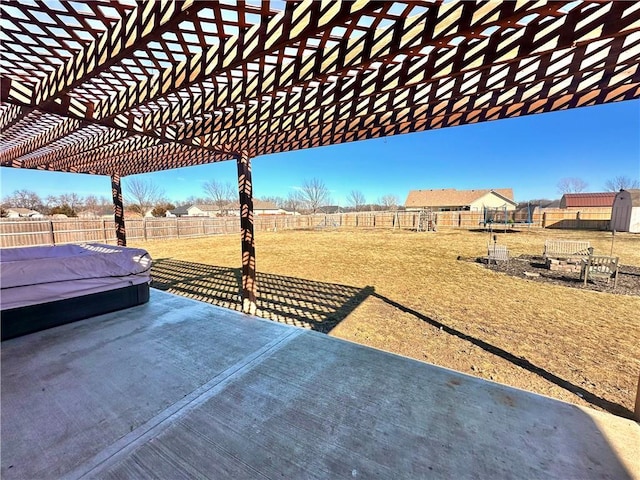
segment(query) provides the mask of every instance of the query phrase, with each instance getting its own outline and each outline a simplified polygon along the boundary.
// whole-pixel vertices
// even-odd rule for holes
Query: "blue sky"
[[[640,99],[624,102],[435,130],[398,136],[257,157],[253,161],[254,196],[258,197],[279,195],[283,197],[302,184],[305,179],[320,178],[330,190],[334,202],[346,207],[348,193],[354,189],[361,191],[368,202],[374,203],[382,195],[395,194],[403,203],[410,189],[450,188],[465,189],[496,188],[513,188],[516,200],[523,201],[538,198],[560,198],[555,186],[562,177],[578,177],[588,183],[588,191],[602,191],[605,180],[622,175],[636,179],[640,178]],[[110,196],[110,183],[108,177],[0,168],[0,184],[3,197],[18,189],[30,189],[43,196],[74,192],[83,196],[90,194]],[[231,161],[135,176],[153,181],[161,187],[170,200],[179,201],[191,196],[204,196],[202,184],[208,180],[236,183],[236,163]],[[122,182],[126,191],[127,179],[132,177],[125,177]]]

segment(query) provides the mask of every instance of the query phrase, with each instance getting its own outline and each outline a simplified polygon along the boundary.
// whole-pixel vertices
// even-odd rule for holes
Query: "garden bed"
[[[620,266],[617,284],[615,290],[613,279],[608,283],[604,280],[589,281],[586,286],[578,273],[574,273],[558,271],[552,271],[547,268],[545,261],[541,256],[522,255],[510,259],[510,263],[500,262],[496,265],[492,263],[489,268],[515,277],[524,278],[535,281],[548,283],[570,287],[617,294],[640,296],[640,267],[625,265]],[[475,260],[486,264],[486,258],[480,258]]]

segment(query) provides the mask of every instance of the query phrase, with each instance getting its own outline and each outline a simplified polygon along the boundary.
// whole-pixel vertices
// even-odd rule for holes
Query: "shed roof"
[[[188,1],[136,2],[129,0],[80,0],[73,2],[1,2],[3,40],[0,44],[0,130],[0,166],[122,176],[231,159],[241,154],[253,156],[637,98],[640,94],[637,64],[640,60],[640,10],[634,2],[445,2],[435,1],[212,2]]]
[[[616,192],[596,192],[594,193],[567,193],[563,195],[560,204],[561,208],[590,207],[612,207],[616,194]]]
[[[616,192],[616,198],[619,196],[623,195],[626,193],[628,193],[631,199],[631,203],[632,207],[640,207],[640,189],[628,189],[624,190],[620,190],[617,194]]]
[[[466,206],[472,203],[488,193],[493,192],[504,198],[505,200],[515,204],[513,200],[513,191],[510,187],[505,189],[479,189],[467,190],[445,189],[417,190],[411,190],[404,205],[409,208],[416,207],[436,207],[459,206]]]

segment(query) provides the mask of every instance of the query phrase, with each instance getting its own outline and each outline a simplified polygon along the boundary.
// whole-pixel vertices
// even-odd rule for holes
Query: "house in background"
[[[221,208],[216,205],[204,204],[199,204],[188,207],[182,207],[172,210],[171,214],[167,213],[167,216],[186,216],[195,217],[240,216],[240,205],[236,201],[225,205]],[[293,213],[277,207],[273,202],[265,201],[254,199],[253,204],[254,215],[289,215]]]
[[[616,196],[616,192],[597,192],[595,193],[567,193],[563,195],[560,201],[560,208],[567,209],[601,208],[612,208],[614,200]]]
[[[88,210],[83,210],[77,213],[77,217],[83,219],[95,219],[100,217],[100,215],[95,210],[91,210],[87,209]]]
[[[405,207],[407,211],[416,211],[424,209],[430,209],[433,211],[482,211],[485,207],[492,208],[505,208],[508,210],[516,210],[517,204],[513,199],[513,189],[507,189],[489,189],[467,190],[445,189],[415,190],[410,191],[405,203]]]
[[[272,202],[255,199],[253,201],[254,215],[289,215],[293,213],[276,206],[276,204]],[[240,210],[239,203],[234,202],[227,205],[223,208],[227,215],[234,216],[239,216]]]
[[[640,189],[631,189],[627,190],[621,190],[616,193],[612,209],[612,213],[610,226],[611,230],[635,233],[640,233]]]
[[[27,208],[17,207],[11,207],[5,209],[7,218],[43,218],[44,216],[39,212]]]
[[[191,206],[187,208],[187,216],[196,216],[200,217],[204,216],[209,217],[215,217],[221,214],[221,210],[218,206],[210,204],[197,204]]]

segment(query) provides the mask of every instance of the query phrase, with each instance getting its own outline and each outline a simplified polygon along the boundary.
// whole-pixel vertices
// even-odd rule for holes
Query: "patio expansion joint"
[[[171,405],[140,426],[118,440],[62,477],[64,479],[71,479],[90,478],[120,461],[134,450],[159,434],[165,429],[171,426],[173,422],[204,403],[224,389],[227,385],[241,377],[299,336],[308,332],[303,329],[291,328],[262,347],[229,367],[222,372],[175,403]]]

